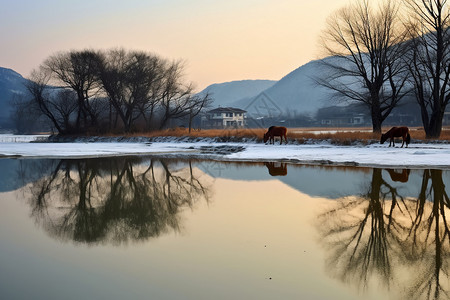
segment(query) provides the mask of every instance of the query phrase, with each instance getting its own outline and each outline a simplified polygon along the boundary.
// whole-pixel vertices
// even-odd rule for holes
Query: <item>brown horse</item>
[[[406,148],[410,142],[410,136],[408,127],[392,127],[391,129],[384,134],[381,135],[380,144],[383,144],[389,137],[390,141],[389,148],[391,145],[391,143],[394,148],[395,147],[394,138],[397,137],[402,137],[402,148],[406,141]]]
[[[287,143],[287,136],[286,138],[287,132],[287,128],[285,127],[272,126],[270,127],[269,127],[267,132],[265,133],[263,139],[265,144],[266,143],[268,139],[270,144],[274,144],[274,138],[275,136],[279,136],[280,138],[280,145],[282,144],[283,138],[284,137],[286,145]]]
[[[266,163],[264,163],[268,170],[270,175],[273,176],[283,176],[287,175],[287,167],[286,163],[264,162]]]

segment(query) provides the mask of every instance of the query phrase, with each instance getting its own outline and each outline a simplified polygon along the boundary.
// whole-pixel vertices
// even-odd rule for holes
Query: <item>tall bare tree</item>
[[[332,90],[339,98],[348,99],[364,103],[370,111],[372,122],[373,132],[381,132],[382,123],[408,91],[405,87],[406,77],[405,67],[400,60],[406,48],[404,41],[405,37],[402,27],[398,20],[399,8],[393,1],[387,0],[377,7],[372,6],[369,0],[360,0],[340,9],[328,19],[327,27],[321,37],[323,46],[327,55],[332,56],[322,60],[326,70],[325,75],[316,81],[322,85]]]
[[[63,127],[58,120],[57,116],[55,114],[54,104],[50,100],[48,89],[49,76],[45,72],[41,72],[34,70],[31,74],[29,82],[27,81],[26,87],[29,92],[31,97],[31,101],[36,104],[39,108],[41,112],[51,123],[54,128],[60,133],[67,133],[67,129]]]
[[[407,3],[411,13],[408,27],[412,45],[407,64],[411,77],[411,82],[414,87],[417,101],[421,109],[421,113],[422,121],[427,138],[437,138],[441,135],[443,117],[446,108],[450,100],[450,26],[450,10],[448,0],[408,0]]]
[[[122,49],[108,51],[103,57],[99,73],[100,82],[111,103],[121,120],[125,131],[129,132],[138,117],[142,116],[145,118],[147,110],[153,111],[153,107],[156,103],[157,96],[153,94],[159,85],[163,75],[163,60],[157,56],[138,51],[127,51]]]
[[[63,52],[50,56],[41,66],[42,72],[47,72],[51,77],[49,83],[58,86],[71,89],[76,93],[78,102],[78,109],[76,121],[76,128],[78,129],[91,127],[92,128],[98,125],[98,112],[92,104],[93,99],[99,90],[98,81],[96,76],[99,62],[98,53],[92,50],[77,51]]]

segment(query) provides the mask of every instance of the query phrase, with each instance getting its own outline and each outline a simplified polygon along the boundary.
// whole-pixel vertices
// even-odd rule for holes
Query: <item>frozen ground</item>
[[[204,141],[196,142],[124,142],[86,142],[64,143],[38,143],[20,142],[19,137],[13,142],[8,142],[4,135],[0,135],[0,157],[49,158],[74,158],[112,156],[141,155],[150,155],[204,158],[231,161],[285,161],[301,163],[349,165],[370,166],[424,168],[428,167],[450,169],[450,144],[412,144],[407,148],[399,148],[400,144],[393,148],[386,145],[375,144],[367,146],[336,146],[324,143],[312,145],[266,145],[259,143],[221,143]]]

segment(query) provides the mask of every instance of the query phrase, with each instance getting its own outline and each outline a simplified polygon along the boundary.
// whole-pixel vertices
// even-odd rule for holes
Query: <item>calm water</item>
[[[450,202],[447,185],[450,181],[450,172],[445,170],[393,170],[362,168],[301,166],[276,163],[224,163],[209,161],[166,160],[147,158],[109,158],[76,160],[0,159],[0,298],[5,299],[447,299],[449,294],[450,254],[449,228]]]

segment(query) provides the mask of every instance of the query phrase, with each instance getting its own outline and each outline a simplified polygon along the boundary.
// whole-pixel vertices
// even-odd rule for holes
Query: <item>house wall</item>
[[[245,126],[245,114],[243,113],[238,114],[234,113],[222,113],[218,114],[209,114],[207,115],[206,126],[215,127],[219,127],[224,128],[234,126],[242,127]]]

